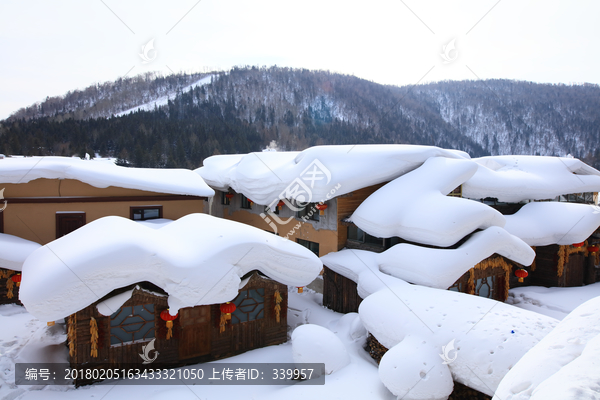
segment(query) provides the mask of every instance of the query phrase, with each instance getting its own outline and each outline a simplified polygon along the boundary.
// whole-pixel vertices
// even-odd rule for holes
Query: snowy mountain
[[[0,151],[6,153],[72,155],[87,151],[124,158],[138,166],[183,166],[194,167],[211,154],[259,151],[274,140],[280,149],[297,150],[320,144],[375,143],[400,143],[432,145],[463,150],[474,156],[512,154],[573,155],[597,167],[600,160],[600,118],[595,111],[600,108],[600,87],[596,85],[555,85],[501,80],[446,82],[401,87],[382,85],[352,76],[303,69],[246,67],[207,74],[135,77],[93,86],[19,110],[8,119],[0,122]]]

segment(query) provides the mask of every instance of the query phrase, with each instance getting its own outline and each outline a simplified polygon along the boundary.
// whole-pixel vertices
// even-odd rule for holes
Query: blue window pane
[[[154,308],[154,304],[148,304],[144,305],[138,305],[133,307],[129,306],[121,308],[111,315],[110,325],[111,345],[115,345],[131,343],[150,339],[155,337]]]

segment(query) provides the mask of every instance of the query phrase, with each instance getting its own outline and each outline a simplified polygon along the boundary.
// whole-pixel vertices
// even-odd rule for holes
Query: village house
[[[88,223],[102,217],[112,215],[125,217],[137,221],[160,219],[174,220],[191,213],[200,213],[204,211],[206,200],[215,194],[198,175],[189,170],[177,169],[148,169],[119,167],[110,161],[82,160],[77,158],[57,157],[8,157],[0,160],[0,187],[3,192],[3,209],[0,213],[0,232],[40,245],[44,245],[71,232]],[[0,304],[7,302],[18,302],[18,287],[14,285],[11,298],[7,297],[10,282],[20,269],[3,268],[0,264]],[[3,256],[10,258],[10,253]]]
[[[288,336],[287,315],[288,286],[303,286],[315,279],[323,265],[313,253],[299,245],[250,226],[201,214],[191,214],[158,228],[146,226],[121,217],[105,217],[92,222],[72,233],[34,251],[24,263],[20,299],[31,314],[44,321],[65,321],[68,335],[69,357],[72,366],[117,367],[126,364],[135,364],[143,368],[144,347],[150,344],[159,354],[156,365],[172,367],[225,358],[253,349],[285,342]],[[79,379],[77,385],[92,383]],[[69,268],[60,268],[63,262],[68,263]]]

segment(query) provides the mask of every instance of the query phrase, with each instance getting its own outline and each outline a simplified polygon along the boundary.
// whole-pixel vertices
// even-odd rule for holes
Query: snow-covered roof
[[[54,179],[75,179],[98,188],[105,188],[111,186],[163,193],[209,197],[214,196],[214,192],[194,171],[183,169],[167,169],[129,168],[117,166],[110,162],[105,162],[65,157],[20,157],[0,159],[0,183],[25,183],[39,178]]]
[[[598,399],[599,370],[598,362],[600,355],[600,297],[596,297],[579,306],[560,322],[553,331],[522,357],[506,375],[496,390],[493,400],[566,399]]]
[[[35,250],[41,246],[41,244],[8,234],[0,233],[0,268],[17,271],[21,271],[22,266],[28,256]]]
[[[463,184],[462,191],[464,197],[475,199],[494,198],[504,202],[518,202],[529,199],[534,200],[554,199],[557,195],[586,192],[600,192],[600,172],[577,159],[553,157],[513,155],[514,156],[495,156],[472,159],[479,164],[479,168],[473,177]]]
[[[451,246],[477,229],[483,229],[493,226],[504,226],[505,218],[501,213],[482,203],[467,199],[445,196],[450,192],[474,175],[479,166],[471,160],[451,159],[443,157],[432,157],[416,169],[392,181],[369,196],[354,212],[351,219],[360,229],[375,237],[386,238],[397,236],[415,242],[444,247]]]
[[[506,220],[505,230],[518,237],[531,246],[543,246],[553,244],[565,245],[582,242],[589,238],[600,225],[600,208],[592,205],[557,202],[533,202],[525,205],[515,214],[505,216]]]
[[[550,317],[485,298],[451,291],[429,288],[417,285],[390,285],[363,300],[359,307],[360,318],[367,329],[379,342],[389,350],[383,357],[379,366],[379,376],[386,387],[399,398],[409,399],[446,398],[452,391],[451,379],[491,396],[505,376],[523,355],[541,340],[557,325],[558,321]],[[503,400],[510,396],[498,396]]]
[[[219,155],[210,157],[204,160],[204,166],[196,170],[210,186],[220,190],[234,189],[237,193],[242,193],[258,204],[269,205],[276,199],[297,199],[304,202],[317,202],[345,194],[369,186],[390,181],[418,167],[430,157],[443,157],[461,159],[469,159],[468,153],[452,150],[447,150],[432,146],[398,145],[340,145],[338,146],[318,146],[309,148],[301,152],[264,152],[241,155]]]
[[[339,252],[330,253],[320,258],[324,265],[357,283],[359,287],[359,295],[369,295],[374,290],[379,289],[379,285],[366,282],[366,287],[372,288],[370,293],[365,293],[365,282],[360,281],[364,278],[371,280],[372,272],[377,268],[381,273],[390,275],[408,282],[436,288],[447,289],[466,272],[478,263],[496,253],[524,265],[531,265],[536,253],[526,244],[518,238],[498,227],[491,227],[483,231],[474,233],[470,238],[457,249],[435,249],[409,244],[398,244],[379,254],[364,251],[359,253],[355,250],[343,250]],[[350,257],[350,253],[354,253],[354,257]],[[381,274],[377,280],[382,279]],[[368,268],[369,273],[365,273]]]
[[[237,296],[241,277],[253,270],[259,270],[273,279],[288,285],[303,286],[311,282],[322,270],[322,263],[310,250],[293,242],[251,226],[202,214],[190,214],[156,230],[124,218],[111,216],[98,219],[38,249],[29,256],[23,266],[23,275],[20,293],[20,299],[30,313],[43,320],[50,321],[65,317],[93,303],[118,288],[145,281],[151,282],[164,290],[169,296],[168,303],[173,315],[179,308],[230,301]]]

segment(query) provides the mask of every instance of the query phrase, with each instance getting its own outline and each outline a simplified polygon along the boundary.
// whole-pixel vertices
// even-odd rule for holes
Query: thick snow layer
[[[337,252],[333,252],[321,257],[323,264],[335,272],[340,274],[357,283],[357,293],[363,299],[385,287],[402,283],[402,281],[394,277],[380,271],[377,261],[378,254],[370,251],[349,249],[344,249]]]
[[[524,205],[516,214],[505,216],[506,222],[505,229],[531,246],[543,246],[553,244],[564,245],[583,242],[600,226],[600,207],[591,205],[557,202],[535,202]]]
[[[400,399],[416,399],[429,400],[436,399],[445,400],[453,392],[453,379],[449,369],[446,365],[440,365],[439,350],[431,346],[425,341],[417,337],[408,337],[392,348],[382,357],[379,367],[379,376],[386,387]],[[425,384],[414,384],[424,382]]]
[[[202,214],[189,214],[159,229],[152,229],[122,217],[105,217],[94,221],[38,249],[29,256],[24,264],[20,298],[30,313],[45,321],[50,321],[67,316],[98,300],[115,289],[144,281],[152,282],[169,294],[168,304],[173,314],[180,308],[206,304],[213,304],[232,300],[238,293],[240,278],[252,270],[259,270],[273,279],[291,286],[305,286],[317,276],[322,268],[322,263],[311,251],[293,242],[247,225]]]
[[[505,377],[496,391],[495,400],[512,400],[541,399],[551,391],[556,389],[560,395],[545,398],[576,399],[596,399],[600,397],[600,375],[598,365],[600,350],[598,335],[600,335],[600,297],[595,297],[578,307],[559,323],[557,327],[532,349],[524,355]],[[573,376],[577,377],[573,380],[562,380]],[[559,384],[563,386],[558,389]]]
[[[214,193],[199,176],[190,170],[182,169],[165,169],[129,168],[117,166],[109,162],[96,162],[92,160],[82,160],[77,158],[59,157],[27,157],[23,158],[6,158],[0,160],[0,183],[25,183],[39,178],[54,179],[75,179],[99,188],[105,188],[110,186],[164,193],[186,195],[205,196],[212,197]]]
[[[530,265],[535,257],[535,252],[521,240],[498,227],[491,227],[486,230],[474,233],[470,238],[457,249],[434,249],[408,244],[397,244],[375,257],[381,271],[411,283],[443,289],[447,289],[466,272],[480,262],[496,253],[524,265]]]
[[[23,264],[28,256],[35,250],[41,246],[41,244],[8,234],[0,233],[0,268],[17,271],[21,271]]]
[[[196,170],[210,186],[222,190],[231,187],[238,193],[242,193],[258,204],[269,205],[277,199],[294,199],[304,202],[315,202],[322,201],[372,185],[390,181],[418,167],[430,157],[442,157],[462,159],[469,159],[467,153],[428,146],[402,145],[341,145],[339,146],[316,146],[300,152],[264,152],[230,156],[213,156],[204,160],[204,166]]]
[[[555,287],[549,288],[537,286],[527,286],[515,288],[509,290],[509,296],[506,302],[515,306],[533,311],[561,320],[563,319],[577,307],[587,301],[595,297],[600,296],[600,281],[596,283],[579,287]]]
[[[428,394],[433,398],[441,395],[438,386],[428,384],[428,378],[448,366],[454,380],[491,396],[502,379],[524,354],[535,345],[555,327],[558,320],[485,298],[446,290],[434,289],[416,285],[402,285],[385,288],[364,299],[359,308],[360,317],[368,331],[374,335],[381,344],[390,350],[411,337],[411,343],[423,342],[421,346],[422,352],[416,355],[412,352],[412,346],[403,345],[389,356],[394,359],[380,366],[380,376],[393,376],[395,371],[386,371],[386,365],[392,368],[407,359],[421,355],[421,365],[414,364],[421,379],[413,382],[414,388],[403,399],[423,399]],[[420,374],[424,363],[432,370],[424,376]],[[432,355],[436,351],[446,356],[445,362],[441,355],[436,361]],[[456,348],[456,352],[446,351],[452,347]],[[443,381],[443,375],[435,380]]]
[[[539,200],[552,199],[559,195],[565,194],[587,192],[600,192],[600,172],[577,159],[569,158],[530,156],[492,156],[472,159],[480,165],[475,175],[463,184],[462,191],[464,197],[475,199],[494,198],[504,202],[518,202],[529,199]]]
[[[123,305],[126,301],[130,299],[133,293],[134,289],[132,289],[124,292],[111,297],[97,304],[97,309],[100,314],[107,316],[111,315]]]
[[[347,366],[350,362],[350,357],[345,346],[342,342],[334,333],[327,329],[318,325],[308,324],[297,327],[292,334],[292,346],[293,358],[295,363],[325,363],[325,373],[329,375]]]
[[[366,199],[354,212],[351,219],[358,227],[372,236],[381,238],[400,237],[410,241],[444,247],[451,246],[475,230],[487,228],[491,226],[504,226],[505,220],[503,214],[484,204],[467,199],[445,196],[450,192],[467,180],[477,171],[478,165],[472,161],[453,159],[442,157],[432,157],[415,170],[396,179],[379,189]]]
[[[524,265],[531,265],[536,253],[526,244],[516,237],[511,235],[501,228],[497,227],[491,227],[483,231],[474,233],[466,242],[456,249],[435,249],[409,244],[398,244],[381,253],[376,253],[367,251],[346,249],[338,252],[329,253],[321,258],[323,264],[338,273],[352,280],[358,284],[358,294],[363,298],[381,289],[382,285],[397,283],[396,277],[404,281],[437,288],[446,289],[466,272],[478,263],[496,253]]]

